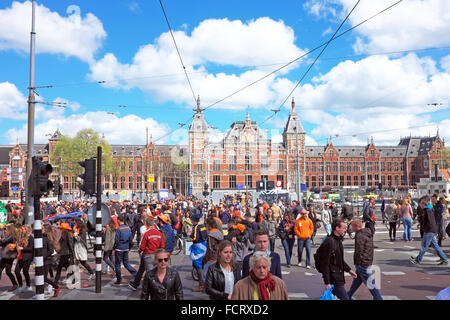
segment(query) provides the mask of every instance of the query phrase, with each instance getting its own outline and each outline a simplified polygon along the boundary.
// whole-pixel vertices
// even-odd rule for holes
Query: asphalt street
[[[375,241],[374,265],[377,271],[376,276],[379,281],[381,294],[385,300],[433,300],[439,291],[450,286],[450,267],[437,265],[439,258],[431,247],[426,254],[420,266],[413,265],[409,260],[410,256],[416,256],[420,248],[420,235],[417,229],[413,227],[413,241],[409,242],[402,241],[403,226],[397,232],[397,239],[394,243],[389,241],[388,229],[381,222],[377,222]],[[55,298],[51,295],[46,295],[44,299],[60,300],[140,300],[140,288],[135,291],[128,287],[128,282],[133,278],[126,269],[122,268],[123,281],[121,285],[114,285],[115,279],[110,275],[102,275],[102,286],[101,293],[95,293],[95,280],[88,281],[88,273],[82,267],[81,274],[81,284],[80,288],[70,289],[63,284],[59,296]],[[303,253],[303,259],[302,267],[298,267],[297,244],[295,245],[291,268],[287,268],[284,252],[281,241],[277,238],[275,251],[281,256],[282,266],[282,276],[287,286],[290,299],[297,300],[318,300],[324,290],[324,286],[321,274],[315,270],[304,268],[306,252]],[[184,299],[189,300],[206,300],[210,298],[204,293],[193,293],[191,289],[197,286],[191,275],[192,266],[188,256],[182,253],[172,256],[171,264],[180,274],[183,283]],[[10,292],[6,291],[12,286],[4,270],[0,283],[0,300],[8,300],[33,299],[34,292]],[[353,268],[354,241],[347,236],[344,241],[345,261]],[[372,296],[363,284],[353,297],[357,300],[371,300]],[[325,236],[325,230],[320,228],[315,238],[316,244],[312,246],[311,264],[315,265],[312,255],[318,247],[321,238]],[[130,261],[136,270],[139,266],[139,257],[135,247],[130,254]],[[443,240],[443,250],[450,258],[450,240]],[[346,275],[346,289],[350,288],[352,280],[351,275]],[[89,265],[95,267],[94,258],[90,255]],[[35,269],[31,268],[30,272],[33,283]]]

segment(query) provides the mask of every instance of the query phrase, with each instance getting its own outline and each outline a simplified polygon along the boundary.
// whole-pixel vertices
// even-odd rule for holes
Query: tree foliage
[[[80,174],[82,171],[82,167],[77,163],[80,161],[97,156],[97,147],[102,146],[102,174],[110,174],[112,167],[111,146],[92,129],[85,129],[78,132],[74,138],[62,135],[52,151],[51,157],[51,161],[59,175],[74,174]]]

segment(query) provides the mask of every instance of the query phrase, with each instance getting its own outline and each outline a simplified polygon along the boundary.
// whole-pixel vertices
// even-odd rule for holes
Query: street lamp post
[[[297,127],[294,127],[294,131],[296,132],[296,153],[297,169],[296,167],[297,181],[297,200],[300,201],[300,176],[299,155],[298,136],[298,132]]]

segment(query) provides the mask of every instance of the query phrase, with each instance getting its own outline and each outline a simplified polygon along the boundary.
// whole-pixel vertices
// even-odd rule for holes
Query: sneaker
[[[90,276],[88,277],[88,281],[90,281],[94,279],[95,279],[96,275],[95,277],[95,273],[94,273],[90,274]]]
[[[61,289],[61,286],[58,285],[58,286],[54,293],[53,297],[57,297]]]
[[[134,283],[130,281],[128,284],[129,287],[134,291],[138,290],[137,289],[137,287],[132,284]]]
[[[23,288],[23,292],[33,292],[33,289],[30,287],[27,286]]]
[[[306,269],[311,269],[311,267],[312,266],[308,265],[307,264]]]
[[[437,264],[440,265],[448,265],[448,260],[446,261],[442,260]]]
[[[421,264],[415,259],[417,258],[411,257],[410,260],[413,264],[417,265]]]
[[[120,285],[121,284],[121,280],[117,279],[115,283],[113,284],[117,285]]]
[[[17,293],[22,293],[24,291],[24,287],[22,286],[18,286],[20,287],[17,287],[17,289],[13,290]]]
[[[302,267],[301,262],[299,262],[298,265],[300,267]]]
[[[289,264],[287,264],[287,268],[291,268],[291,265]]]

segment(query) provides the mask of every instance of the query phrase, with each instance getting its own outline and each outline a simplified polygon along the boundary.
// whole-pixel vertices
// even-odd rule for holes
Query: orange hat
[[[164,215],[158,215],[158,218],[163,221],[163,222],[167,224],[168,222],[168,218]]]
[[[235,211],[234,215],[237,217],[239,217],[244,220],[245,220],[244,216],[243,216],[241,211],[240,210],[236,210],[238,211]]]
[[[64,229],[70,231],[72,230],[69,225],[68,223],[61,223],[61,226],[60,224],[59,229]]]

